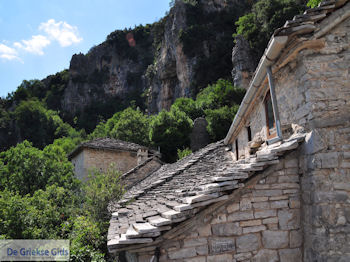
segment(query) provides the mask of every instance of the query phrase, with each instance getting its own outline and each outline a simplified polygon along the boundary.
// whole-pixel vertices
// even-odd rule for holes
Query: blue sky
[[[6,97],[8,93],[13,91],[21,84],[22,80],[41,79],[69,67],[71,56],[76,53],[86,53],[93,46],[103,42],[108,34],[117,29],[129,28],[141,24],[153,23],[163,17],[169,9],[169,0],[39,0],[0,0],[0,97]]]

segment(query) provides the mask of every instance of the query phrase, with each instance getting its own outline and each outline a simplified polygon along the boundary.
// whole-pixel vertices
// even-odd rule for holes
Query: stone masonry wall
[[[302,261],[302,236],[300,220],[300,190],[297,152],[290,154],[278,164],[268,169],[257,177],[258,182],[242,189],[238,197],[234,197],[223,206],[213,213],[208,214],[200,220],[194,220],[196,226],[192,231],[188,231],[176,238],[163,243],[160,248],[160,261],[179,262],[185,261],[190,262],[231,262],[246,261],[259,262],[268,261],[295,262]],[[138,262],[150,261],[153,254],[153,253],[139,253]]]
[[[302,174],[302,200],[303,214],[302,218],[304,231],[304,261],[350,261],[350,134],[350,45],[350,17],[322,38],[325,44],[323,48],[319,50],[306,49],[300,52],[295,61],[276,74],[277,98],[280,105],[281,123],[295,123],[305,128],[309,133],[304,144],[304,148],[300,156],[300,166]],[[329,20],[323,22],[329,24]]]
[[[84,152],[82,151],[81,153],[76,156],[71,160],[74,167],[74,171],[75,175],[78,179],[82,180],[86,177],[85,174],[86,171],[84,169]]]
[[[123,173],[133,168],[137,165],[137,156],[136,152],[120,151],[101,150],[91,149],[84,149],[84,177],[88,176],[88,170],[93,167],[103,171],[105,171],[109,168],[111,164],[114,164],[116,169]]]
[[[274,75],[277,99],[282,126],[297,125],[309,132],[299,157],[300,161],[302,192],[302,225],[304,229],[304,261],[350,261],[350,136],[350,23],[350,17],[322,37],[319,41],[323,41],[324,47],[317,49],[303,49],[293,60]],[[252,137],[260,132],[264,134],[265,119],[262,98],[258,98],[257,106],[249,116],[252,130]],[[238,136],[238,140],[245,142],[246,132],[243,128]],[[330,24],[334,18],[330,17],[323,21],[320,27]],[[241,142],[240,155],[247,155]],[[350,9],[350,3],[343,9]]]
[[[129,187],[135,183],[142,180],[143,179],[148,175],[153,172],[154,172],[159,169],[162,165],[161,161],[158,158],[154,157],[151,159],[146,160],[143,164],[142,164],[136,167],[123,175],[122,179],[126,186]]]

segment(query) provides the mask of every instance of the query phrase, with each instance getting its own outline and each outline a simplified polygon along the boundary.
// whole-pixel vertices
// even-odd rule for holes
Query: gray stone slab
[[[132,224],[133,228],[140,234],[142,234],[154,232],[159,232],[159,231],[158,227],[152,226],[151,224],[147,223],[136,223]]]
[[[218,193],[212,193],[214,194],[209,194],[207,195],[201,194],[190,197],[186,197],[185,202],[185,203],[190,204],[191,204],[204,201],[215,198],[219,197],[221,195]]]
[[[160,216],[156,216],[152,217],[148,217],[147,220],[151,225],[158,227],[168,225],[172,223],[171,220],[164,218]]]

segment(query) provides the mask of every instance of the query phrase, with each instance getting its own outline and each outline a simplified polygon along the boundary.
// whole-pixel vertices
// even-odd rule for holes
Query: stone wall
[[[267,170],[255,178],[254,182],[242,189],[239,189],[234,196],[216,211],[193,219],[194,228],[173,239],[165,241],[160,247],[160,262],[165,261],[209,262],[246,261],[280,261],[284,262],[291,261],[295,262],[302,261],[302,236],[300,220],[300,188],[298,170],[298,153],[294,152],[286,156],[285,160]],[[154,252],[148,253],[139,253],[138,261],[149,261]]]
[[[119,170],[122,174],[137,166],[137,156],[136,152],[120,151],[103,150],[84,148],[72,161],[73,163],[76,162],[75,167],[76,167],[75,171],[78,171],[77,176],[80,179],[85,179],[88,175],[89,169],[93,168],[97,168],[98,170],[105,171],[113,164],[117,170]]]
[[[83,180],[86,176],[86,171],[84,168],[84,151],[82,151],[82,152],[74,157],[71,161],[74,167],[74,173],[77,178],[81,180]]]
[[[308,135],[299,156],[300,164],[302,191],[302,225],[304,229],[304,261],[350,261],[350,135],[350,83],[349,79],[350,71],[350,18],[348,18],[320,39],[318,40],[322,47],[315,49],[310,48],[301,50],[290,63],[274,74],[277,98],[282,126],[292,125],[296,131],[299,128],[305,129]],[[265,118],[263,104],[263,93],[257,100],[257,104],[247,119],[247,123],[251,123],[252,136],[260,135],[266,140]],[[238,136],[239,142],[239,155],[247,157],[247,145],[246,132],[243,128]],[[335,18],[331,16],[323,21],[320,27],[330,24]],[[343,9],[350,9],[350,3]],[[235,150],[234,141],[231,147]]]
[[[319,50],[306,49],[300,52],[295,61],[279,72],[276,76],[278,100],[284,110],[280,110],[282,124],[295,123],[303,127],[310,132],[304,145],[304,149],[300,156],[301,162],[302,178],[303,222],[305,243],[304,248],[304,261],[350,261],[350,150],[350,84],[349,80],[350,66],[350,20],[349,18],[320,40],[324,41],[324,47]],[[330,23],[327,19],[324,23]]]
[[[148,159],[141,164],[125,173],[124,173],[122,177],[123,181],[127,187],[131,186],[135,183],[142,180],[143,179],[148,175],[154,172],[159,169],[162,165],[162,163],[157,157],[153,157]]]

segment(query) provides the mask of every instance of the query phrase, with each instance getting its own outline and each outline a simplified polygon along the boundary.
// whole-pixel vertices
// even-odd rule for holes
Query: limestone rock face
[[[174,7],[171,11],[168,18],[165,23],[164,28],[164,37],[157,55],[155,59],[156,61],[153,65],[155,74],[149,79],[150,85],[149,109],[151,113],[155,113],[163,109],[169,109],[174,100],[179,97],[188,97],[190,93],[189,86],[192,74],[194,61],[186,57],[183,51],[181,43],[178,38],[179,32],[186,27],[186,11],[184,3],[181,1],[177,1]]]
[[[226,32],[210,32],[216,36],[211,39],[206,39],[202,41],[198,41],[198,45],[193,47],[192,53],[195,54],[190,56],[186,54],[184,46],[179,37],[182,32],[193,26],[189,20],[192,20],[191,16],[187,13],[190,8],[188,4],[187,5],[181,0],[177,0],[170,12],[165,24],[164,33],[164,38],[161,44],[160,49],[155,58],[155,62],[153,65],[154,74],[149,83],[150,93],[148,104],[149,112],[154,113],[158,112],[162,109],[170,109],[171,104],[179,97],[191,97],[195,93],[193,89],[196,84],[196,75],[199,70],[210,70],[217,65],[212,63],[208,63],[205,68],[197,67],[203,60],[210,60],[212,56],[218,56],[213,53],[214,45],[220,47]],[[245,8],[246,2],[239,0],[196,0],[196,8],[201,8],[203,13],[207,15],[212,13],[212,17],[219,16],[225,10],[236,8],[237,10]],[[222,76],[216,76],[215,81]],[[224,63],[224,59],[221,59],[220,63]],[[232,20],[236,19],[232,14]],[[230,39],[233,32],[230,35]]]
[[[245,40],[243,36],[239,35],[235,37],[236,43],[233,49],[232,56],[232,61],[233,65],[232,74],[233,81],[235,86],[238,86],[247,89],[250,81],[258,62],[251,49],[247,40]]]
[[[81,110],[92,103],[103,101],[105,102],[108,98],[115,97],[124,98],[131,94],[138,93],[142,93],[145,87],[145,82],[142,76],[147,66],[139,60],[143,58],[133,60],[121,57],[115,44],[106,41],[97,47],[92,48],[87,55],[77,54],[72,57],[69,70],[70,78],[64,94],[62,105],[63,111],[74,112]],[[152,50],[142,50],[141,48],[137,51],[150,52]]]
[[[193,97],[199,91],[195,88],[203,88],[221,78],[228,78],[232,68],[230,62],[230,51],[234,44],[231,36],[234,31],[234,27],[227,24],[240,16],[239,12],[249,7],[245,0],[205,0],[187,1],[177,0],[166,16],[154,24],[138,27],[128,32],[118,30],[110,34],[105,42],[91,49],[86,55],[78,54],[72,57],[69,70],[70,78],[61,103],[63,112],[71,112],[82,111],[87,106],[98,103],[104,103],[110,99],[118,97],[117,103],[125,101],[126,106],[132,100],[139,100],[144,102],[150,114],[157,113],[163,109],[170,109],[171,104],[179,97]],[[246,66],[239,62],[236,67],[246,71]],[[147,31],[146,34],[139,33]],[[198,80],[203,82],[198,84]]]

